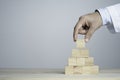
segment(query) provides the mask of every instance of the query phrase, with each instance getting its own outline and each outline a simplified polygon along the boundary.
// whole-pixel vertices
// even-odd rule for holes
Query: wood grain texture
[[[78,39],[76,42],[76,47],[79,48],[85,48],[85,43],[84,39]]]
[[[80,74],[98,74],[99,72],[99,67],[95,65],[93,66],[66,66],[65,69],[65,74],[67,75]]]
[[[86,66],[93,65],[94,61],[95,60],[91,57],[86,58],[76,57],[70,57],[68,60],[68,65],[77,66]]]
[[[72,49],[72,57],[89,57],[89,50],[87,48],[83,48],[79,49],[75,48],[76,49]]]

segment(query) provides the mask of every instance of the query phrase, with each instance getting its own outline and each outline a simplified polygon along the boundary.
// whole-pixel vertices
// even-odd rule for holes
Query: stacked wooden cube
[[[85,43],[83,39],[78,39],[76,42],[76,48],[74,49],[72,49],[72,55],[68,60],[68,66],[65,67],[65,74],[69,75],[70,74],[97,74],[99,71],[99,67],[96,65],[94,65],[94,61],[93,57],[89,57],[89,50],[85,47]]]

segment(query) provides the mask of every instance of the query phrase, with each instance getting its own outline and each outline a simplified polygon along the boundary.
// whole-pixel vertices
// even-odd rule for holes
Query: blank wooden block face
[[[79,48],[85,48],[85,43],[84,39],[78,39],[76,42],[76,47]]]
[[[75,66],[88,66],[93,65],[94,61],[95,60],[91,57],[85,58],[71,57],[68,59],[68,65],[72,66],[70,65]]]
[[[68,65],[72,65],[76,66],[77,65],[76,61],[77,62],[76,60],[78,59],[74,57],[70,57],[68,60]]]
[[[72,56],[75,57],[89,57],[89,52],[87,48],[83,48],[79,49],[75,48],[77,49],[72,49]]]
[[[95,60],[91,57],[87,57],[89,58],[77,58],[77,62],[76,62],[78,66],[88,66],[93,65],[94,61]]]
[[[81,68],[77,66],[66,66],[65,69],[65,74],[69,75],[70,74],[82,74],[82,68]]]
[[[84,66],[82,70],[83,72],[83,74],[95,74],[99,73],[99,67],[97,66]]]
[[[74,74],[73,66],[66,66],[65,69],[65,74]]]
[[[66,66],[65,70],[65,74],[95,74],[99,73],[99,67],[97,66],[82,66],[84,67],[76,66]]]

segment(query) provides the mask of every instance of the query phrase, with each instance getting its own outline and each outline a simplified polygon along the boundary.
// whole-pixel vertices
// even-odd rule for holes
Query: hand
[[[93,12],[95,13],[88,14],[80,17],[75,27],[74,28],[73,38],[75,42],[76,41],[78,37],[78,33],[79,34],[85,35],[84,40],[85,38],[85,42],[88,42],[95,31],[102,26],[102,19],[99,13],[97,12]]]

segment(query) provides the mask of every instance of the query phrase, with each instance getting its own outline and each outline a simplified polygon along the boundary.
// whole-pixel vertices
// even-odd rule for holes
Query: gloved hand
[[[76,41],[78,37],[78,33],[79,34],[85,35],[84,40],[85,38],[85,42],[88,42],[95,31],[102,26],[102,19],[99,13],[97,12],[93,12],[95,13],[91,13],[80,17],[75,27],[74,28],[73,38],[75,42]]]

